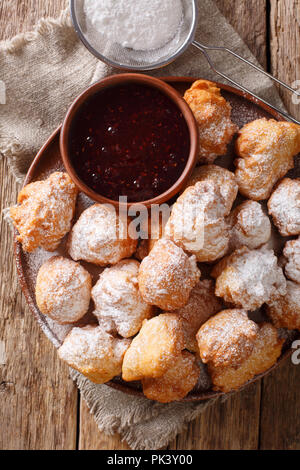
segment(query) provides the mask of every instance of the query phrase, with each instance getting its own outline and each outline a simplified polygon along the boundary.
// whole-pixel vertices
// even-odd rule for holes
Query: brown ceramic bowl
[[[172,87],[165,82],[156,78],[150,76],[139,74],[128,74],[130,73],[110,76],[91,86],[76,99],[70,108],[64,121],[61,132],[60,141],[60,149],[64,165],[69,175],[80,191],[84,193],[93,200],[99,203],[108,203],[117,207],[122,206],[132,206],[136,204],[142,204],[148,207],[154,204],[161,204],[167,201],[180,192],[188,180],[197,162],[198,142],[198,130],[196,121],[191,110],[180,94]],[[173,101],[182,113],[188,127],[190,136],[190,152],[186,167],[181,175],[175,184],[162,194],[152,199],[145,201],[138,201],[126,204],[110,199],[97,193],[85,184],[79,177],[72,164],[69,149],[69,139],[73,121],[82,105],[94,95],[108,88],[126,84],[127,83],[137,83],[149,86],[159,90]]]

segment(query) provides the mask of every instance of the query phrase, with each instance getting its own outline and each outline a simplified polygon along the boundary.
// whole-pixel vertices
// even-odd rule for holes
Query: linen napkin
[[[56,19],[41,19],[32,32],[21,34],[10,40],[0,42],[0,153],[7,158],[11,169],[18,180],[22,181],[31,162],[39,149],[61,122],[74,98],[88,86],[107,75],[119,72],[105,65],[90,54],[77,38],[72,26],[68,8]],[[128,442],[132,449],[145,449],[156,450],[165,446],[194,419],[208,407],[215,403],[215,399],[200,403],[174,403],[166,405],[158,404],[144,398],[133,397],[112,389],[104,385],[95,385],[72,369],[71,376],[76,382],[94,417],[101,431],[111,435],[117,432]],[[226,45],[253,62],[258,63],[242,40],[219,11],[213,0],[199,0],[200,16],[196,39],[205,44],[214,45]],[[246,67],[231,56],[217,53],[213,54],[215,66],[273,103],[280,106],[281,101],[271,80]],[[152,73],[157,76],[182,75],[221,81],[210,69],[202,53],[191,47],[175,62],[161,70]]]

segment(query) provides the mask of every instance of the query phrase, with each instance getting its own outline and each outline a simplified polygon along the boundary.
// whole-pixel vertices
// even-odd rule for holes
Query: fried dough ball
[[[151,305],[155,305],[163,310],[171,311],[183,307],[187,302],[190,295],[191,291],[198,281],[201,275],[200,271],[197,266],[196,259],[194,256],[189,257],[181,248],[177,246],[170,240],[162,239],[157,242],[147,258],[143,260],[140,267],[139,278],[139,288],[144,301]]]
[[[300,235],[300,178],[293,180],[285,177],[275,190],[268,202],[269,213],[272,217],[275,225],[282,236]]]
[[[139,333],[133,340],[125,355],[122,370],[122,376],[125,381],[131,381],[140,380],[146,378],[160,378],[171,368],[175,365],[176,361],[184,348],[184,342],[182,326],[180,318],[176,315],[172,314],[162,314],[149,320],[145,320]]]
[[[169,403],[183,399],[195,386],[198,380],[200,374],[200,370],[197,364],[194,355],[184,350],[181,355],[177,358],[176,362],[162,377],[153,379],[153,378],[142,379],[142,382],[144,395],[149,399],[157,401],[161,403]]]
[[[231,303],[242,308],[253,311],[261,307],[264,303],[268,303],[275,296],[285,295],[286,291],[286,281],[282,270],[278,265],[278,261],[272,250],[269,250],[265,247],[252,251],[245,247],[237,250],[231,255],[223,260],[216,266],[212,272],[212,276],[216,278],[216,295],[223,298],[227,302]]]
[[[106,332],[99,326],[88,326],[81,328],[73,328],[58,351],[58,356],[70,366],[78,371],[94,383],[99,384],[106,383],[121,373],[123,359],[124,355],[130,344],[130,341],[126,339],[119,339],[115,338]]]
[[[281,354],[282,348],[284,343],[284,339],[280,339],[277,330],[271,325],[267,323],[261,326],[257,335],[253,350],[250,356],[238,367],[231,366],[225,367],[215,367],[211,364],[208,364],[208,368],[213,384],[213,389],[216,391],[220,391],[226,393],[240,388],[257,375],[264,373],[274,365]]]
[[[199,161],[205,163],[213,163],[217,157],[226,154],[228,145],[239,128],[231,120],[231,106],[222,96],[220,90],[215,83],[205,80],[199,80],[192,84],[190,89],[186,91],[184,98],[192,110],[198,124],[199,132]]]
[[[238,193],[238,186],[235,177],[234,173],[224,168],[217,165],[201,165],[203,166],[196,167],[188,183],[187,187],[192,186],[201,181],[206,181],[211,180],[215,182],[218,186],[221,194],[224,200],[225,210],[223,215],[229,215],[233,205]]]
[[[92,291],[92,297],[94,301],[96,309],[94,313],[99,320],[99,324],[108,325],[108,332],[115,332],[128,339],[138,333],[142,326],[143,321],[152,317],[154,313],[154,308],[148,304],[144,302],[139,291],[138,280],[138,276],[140,264],[134,260],[124,260],[114,266],[105,269],[100,276],[99,280]]]
[[[10,208],[10,216],[14,225],[20,234],[16,238],[22,245],[24,251],[29,252],[33,252],[39,247],[51,252],[55,251],[61,242],[64,236],[70,231],[72,220],[74,216],[76,202],[78,191],[67,173],[56,172],[44,181],[40,181],[29,184],[22,189],[18,197],[18,206]]]
[[[300,152],[300,126],[289,122],[280,122],[263,118],[249,123],[242,128],[239,132],[239,136],[236,143],[236,150],[237,154],[240,158],[235,162],[237,168],[235,173],[240,193],[250,199],[258,201],[268,199],[274,186],[288,171],[294,167],[294,161],[293,157]]]
[[[213,281],[209,280],[204,280],[198,282],[192,291],[187,304],[180,309],[174,312],[178,314],[182,320],[183,329],[185,338],[186,349],[193,352],[198,352],[198,347],[196,337],[196,335],[202,325],[212,316],[222,310],[222,304],[215,294],[215,286]]]
[[[267,312],[273,323],[276,328],[285,328],[291,330],[300,330],[300,285],[296,283],[291,281],[287,281],[287,291],[286,295],[278,298],[270,302],[267,308]]]
[[[287,242],[284,249],[283,253],[286,260],[285,267],[285,273],[288,278],[300,284],[300,236],[296,240],[292,240]]]
[[[245,201],[232,212],[227,220],[231,228],[230,243],[230,249],[235,250],[244,246],[250,249],[258,248],[267,243],[271,237],[271,223],[269,217],[264,212],[260,203],[253,201]]]
[[[240,365],[243,361],[249,357],[253,349],[259,328],[256,323],[249,319],[246,310],[232,309],[234,310],[225,310],[219,313],[215,316],[211,318],[202,326],[197,334],[197,339],[201,358],[204,363],[209,363],[216,367],[222,367],[230,365],[234,367]]]
[[[80,264],[63,257],[53,257],[41,266],[37,277],[36,288],[36,298],[37,304],[41,312],[61,324],[69,324],[79,321],[87,312],[90,304],[92,284],[92,279],[90,275]]]
[[[130,258],[136,250],[138,241],[130,236],[129,231],[130,219],[121,217],[118,215],[113,207],[109,205],[95,204],[84,211],[70,233],[68,243],[69,255],[76,261],[83,260],[101,266],[113,265],[125,258]]]
[[[210,180],[196,183],[196,185],[187,188],[174,205],[172,210],[171,215],[165,228],[165,236],[172,239],[177,245],[196,256],[198,262],[212,262],[222,257],[227,253],[229,245],[229,228],[226,223],[224,215],[225,212],[224,201],[217,184]]]

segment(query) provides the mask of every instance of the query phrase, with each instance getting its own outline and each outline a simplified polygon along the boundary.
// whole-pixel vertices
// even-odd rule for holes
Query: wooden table
[[[0,282],[0,340],[5,347],[5,358],[2,350],[0,357],[0,449],[83,449],[128,449],[126,443],[122,443],[118,437],[107,437],[99,431],[68,375],[68,370],[58,359],[55,349],[40,330],[26,305],[18,285],[13,255],[12,234],[3,219],[1,223]],[[300,387],[300,369],[288,362],[260,382],[249,387],[243,392],[209,409],[170,444],[169,449],[300,449],[300,408],[298,402]],[[244,39],[264,67],[282,79],[290,83],[300,78],[300,0],[217,0],[218,5],[224,14]],[[57,15],[66,0],[0,0],[0,39],[7,38],[19,32],[27,30],[43,15]],[[15,203],[19,186],[8,172],[7,162],[0,158],[0,173],[1,209]],[[300,118],[299,106],[291,105],[290,96],[282,94],[290,111]]]

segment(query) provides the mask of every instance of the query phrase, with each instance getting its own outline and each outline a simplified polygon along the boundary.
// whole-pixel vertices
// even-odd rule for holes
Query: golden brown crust
[[[221,194],[220,189],[218,184],[211,180],[206,180],[197,183],[193,186],[188,187],[173,206],[172,212],[165,229],[165,236],[171,239],[179,246],[188,252],[194,254],[199,262],[212,262],[217,260],[224,256],[227,252],[229,247],[229,228],[225,220],[225,201]]]
[[[284,261],[285,273],[287,277],[291,280],[300,284],[300,236],[296,240],[292,240],[287,242],[283,251],[284,257]]]
[[[214,82],[203,80],[199,80],[192,84],[190,89],[186,91],[184,98],[192,110],[198,124],[199,132],[199,161],[205,163],[212,163],[219,156],[226,154],[228,145],[239,128],[231,121],[231,105],[221,96],[221,91]]]
[[[122,371],[122,376],[125,381],[131,381],[140,380],[144,378],[157,378],[161,377],[173,366],[184,347],[184,342],[182,326],[180,318],[176,315],[172,314],[162,314],[148,321],[144,322],[142,328],[139,333],[133,340],[130,347],[126,353],[124,359]]]
[[[256,201],[268,199],[274,186],[288,171],[294,167],[294,162],[293,157],[300,152],[300,126],[289,122],[280,122],[263,118],[249,123],[242,128],[239,132],[239,136],[236,143],[236,153],[240,157],[235,163],[237,168],[235,173],[240,193],[246,197]]]
[[[68,324],[77,322],[87,313],[91,298],[92,280],[91,276],[80,264],[63,257],[53,257],[41,266],[37,277],[36,288],[36,298],[37,304],[41,312],[61,324]]]
[[[92,295],[95,305],[94,315],[98,318],[100,324],[109,332],[118,333],[121,337],[129,338],[137,334],[140,330],[145,319],[151,318],[154,314],[154,307],[144,302],[139,292],[138,279],[138,275],[140,264],[135,260],[131,259],[122,261],[116,265],[106,269],[101,273],[98,281],[92,291]]]
[[[198,352],[198,347],[196,337],[196,335],[202,325],[212,316],[222,310],[222,304],[215,294],[215,285],[213,281],[209,280],[204,280],[198,282],[192,291],[187,304],[180,309],[174,312],[179,315],[182,320],[186,349],[192,352]]]
[[[157,242],[147,258],[143,260],[140,267],[139,278],[139,286],[142,297],[147,303],[157,306],[163,310],[172,311],[184,306],[187,302],[191,291],[199,279],[201,274],[197,266],[195,256],[190,257],[170,240],[162,239]]]
[[[276,296],[284,295],[286,292],[286,281],[281,267],[278,266],[278,261],[273,251],[264,247],[260,249],[252,250],[244,247],[237,250],[231,255],[223,260],[216,266],[212,272],[212,276],[216,278],[216,295],[223,298],[226,302],[248,310],[256,310]]]
[[[216,367],[212,364],[208,364],[209,371],[213,384],[213,389],[216,391],[221,391],[225,393],[238,389],[256,376],[265,372],[274,365],[281,354],[284,340],[279,338],[277,330],[270,324],[263,324],[260,329],[251,355],[238,367]]]
[[[200,370],[196,363],[194,355],[184,350],[181,355],[177,359],[175,364],[160,378],[153,379],[149,378],[142,380],[143,390],[145,396],[149,399],[157,401],[161,403],[169,403],[183,399],[195,386],[200,374]]]
[[[44,181],[40,181],[32,183],[24,187],[19,194],[18,201],[19,205],[10,209],[10,216],[14,225],[19,232],[17,239],[22,245],[24,251],[29,252],[33,252],[39,247],[51,252],[55,251],[59,245],[63,237],[70,231],[72,220],[74,216],[76,201],[78,192],[74,184],[66,173],[56,172]]]
[[[272,321],[276,328],[286,328],[290,330],[300,330],[300,285],[291,281],[287,281],[287,291],[286,295],[278,298],[269,304],[267,308],[267,312]]]
[[[101,327],[93,326],[89,326],[81,328],[73,328],[58,351],[58,356],[70,366],[78,371],[95,383],[100,384],[108,382],[116,376],[120,375],[124,355],[130,344],[130,340],[124,339],[117,339],[105,332]]]
[[[211,164],[212,165],[203,165],[196,167],[189,181],[188,182],[187,187],[194,186],[198,182],[211,180],[216,183],[224,200],[225,209],[224,214],[229,215],[233,205],[238,193],[238,186],[235,177],[234,173],[220,166]]]
[[[235,309],[233,310],[225,310],[208,320],[200,329],[197,335],[197,339],[201,358],[204,363],[209,363],[216,367],[221,367],[230,366],[235,367],[239,365],[251,355],[258,332],[258,326],[248,318],[247,311]]]
[[[131,221],[129,218],[119,216],[113,207],[103,204],[95,204],[84,211],[70,233],[68,241],[68,250],[71,257],[76,261],[83,260],[101,266],[113,265],[126,258],[130,258],[137,249],[138,240],[131,237],[129,228]]]
[[[300,178],[294,179],[284,178],[275,189],[268,202],[269,213],[272,217],[275,225],[282,236],[291,236],[300,234]]]
[[[269,217],[264,213],[260,203],[253,201],[245,201],[233,210],[227,220],[231,228],[230,243],[230,250],[233,251],[244,246],[248,247],[250,249],[256,249],[267,243],[271,237],[271,223]]]

